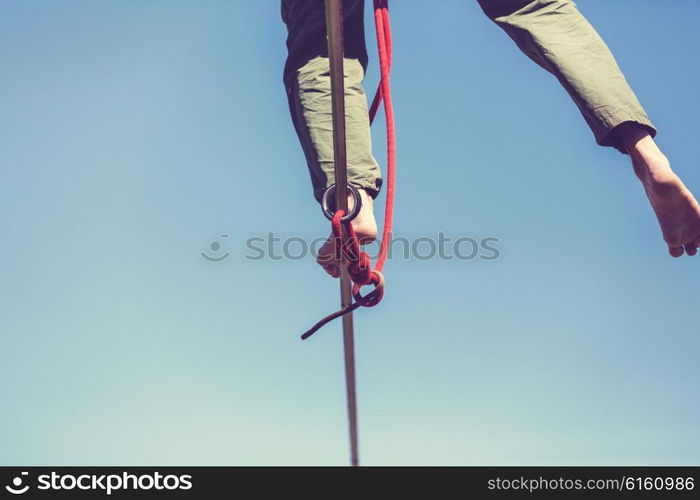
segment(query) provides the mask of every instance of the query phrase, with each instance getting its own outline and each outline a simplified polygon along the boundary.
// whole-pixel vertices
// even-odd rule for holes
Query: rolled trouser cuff
[[[641,114],[639,109],[635,109],[617,113],[608,120],[604,122],[600,122],[600,126],[596,128],[592,127],[597,143],[602,146],[608,146],[613,147],[624,154],[628,154],[628,150],[622,142],[619,131],[623,125],[636,124],[646,129],[652,138],[657,135],[657,129],[643,111]]]
[[[372,177],[358,177],[348,175],[348,183],[358,189],[364,189],[371,198],[376,198],[381,190],[382,182],[382,178]],[[333,176],[328,176],[325,185],[318,185],[314,186],[314,197],[320,202],[324,192],[326,189],[335,184]]]

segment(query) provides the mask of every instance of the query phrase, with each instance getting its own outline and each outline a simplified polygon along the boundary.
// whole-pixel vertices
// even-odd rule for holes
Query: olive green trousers
[[[478,0],[485,13],[513,39],[522,52],[557,78],[579,109],[599,145],[614,147],[625,153],[616,133],[617,126],[627,122],[634,122],[646,127],[652,136],[656,134],[656,130],[630,87],[605,43],[571,0]],[[283,77],[293,123],[306,157],[315,197],[319,200],[324,190],[333,183],[334,173],[330,79],[323,0],[282,0],[282,17],[288,29],[287,45],[288,54]],[[372,154],[367,101],[362,85],[367,63],[363,20],[364,0],[343,0],[344,30],[344,55],[348,183],[367,190],[375,198],[383,184],[380,169]],[[401,8],[411,8],[409,2]]]

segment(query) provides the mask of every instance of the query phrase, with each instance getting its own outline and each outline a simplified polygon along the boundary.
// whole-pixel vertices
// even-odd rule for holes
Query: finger
[[[690,256],[695,256],[697,252],[697,248],[695,244],[694,243],[690,243],[685,245],[684,244],[685,252]]]

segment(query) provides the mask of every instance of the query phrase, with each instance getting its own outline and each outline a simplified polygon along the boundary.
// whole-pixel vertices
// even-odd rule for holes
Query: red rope
[[[388,5],[387,0],[374,0],[375,27],[377,28],[378,46],[380,48],[380,39],[384,40],[388,68],[391,69],[392,56],[391,33],[389,20]],[[373,122],[383,97],[382,84],[381,78],[378,86],[369,111],[370,123]],[[384,29],[380,36],[379,29],[380,24]],[[380,55],[380,68],[381,66],[381,53]]]
[[[348,272],[353,282],[352,294],[356,302],[323,318],[301,336],[306,339],[327,323],[361,306],[370,307],[377,305],[383,299],[384,289],[384,278],[381,272],[386,261],[391,236],[393,217],[395,185],[395,128],[389,76],[392,58],[392,49],[391,32],[388,8],[388,0],[374,0],[374,15],[378,47],[381,76],[380,82],[369,111],[369,121],[373,122],[381,102],[384,103],[387,143],[386,201],[381,246],[376,265],[372,270],[369,255],[360,249],[359,242],[350,222],[342,223],[341,219],[346,213],[342,210],[337,210],[331,222],[337,252],[336,256],[340,262],[342,252],[348,262]],[[373,285],[374,289],[365,296],[360,294],[363,285]],[[342,228],[345,224],[345,238]]]
[[[381,91],[381,98],[384,104],[387,139],[387,171],[386,200],[383,231],[380,251],[375,269],[381,272],[385,263],[390,242],[393,219],[395,182],[395,129],[393,108],[390,84],[390,70],[392,55],[391,31],[388,8],[388,0],[374,0],[375,14],[375,22],[379,52],[381,75],[380,87]]]

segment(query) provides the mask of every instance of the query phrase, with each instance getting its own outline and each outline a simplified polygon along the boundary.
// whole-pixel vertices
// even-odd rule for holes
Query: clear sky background
[[[0,464],[346,464],[348,455],[340,323],[301,343],[299,334],[338,305],[338,285],[309,259],[247,261],[244,240],[257,236],[316,238],[330,229],[312,197],[305,162],[289,118],[281,77],[286,51],[278,1],[208,0],[32,1],[0,0],[0,229]],[[700,257],[672,260],[626,156],[596,145],[580,114],[554,78],[529,61],[471,0],[392,2],[398,166],[395,234],[409,238],[446,235],[499,238],[497,261],[391,260],[386,264],[387,292],[381,306],[355,314],[361,454],[365,464],[697,464],[700,460],[698,285]],[[658,142],[691,190],[700,193],[698,125],[698,1],[580,1],[580,9],[602,33],[659,131]],[[368,23],[369,89],[377,84],[373,26]],[[382,119],[374,133],[376,155],[384,166]],[[207,261],[200,252],[230,256],[217,264]]]

